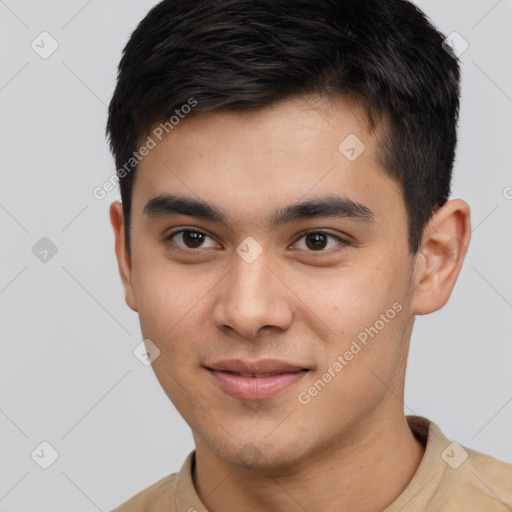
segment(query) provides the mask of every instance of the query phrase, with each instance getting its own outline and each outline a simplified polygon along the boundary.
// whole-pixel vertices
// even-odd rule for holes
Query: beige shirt
[[[382,512],[418,512],[422,511],[435,512],[512,512],[512,465],[498,460],[488,455],[463,447],[457,443],[451,443],[442,433],[437,425],[420,416],[407,416],[408,423],[415,436],[426,446],[424,456],[413,478],[399,497]],[[113,512],[209,512],[195,491],[192,477],[192,471],[195,458],[195,450],[188,455],[180,471],[164,478],[133,497]]]

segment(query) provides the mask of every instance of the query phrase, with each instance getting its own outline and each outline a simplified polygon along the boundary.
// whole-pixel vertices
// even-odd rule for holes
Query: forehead
[[[378,163],[378,130],[369,133],[366,113],[361,106],[340,99],[312,98],[301,97],[283,102],[254,112],[217,112],[190,114],[165,135],[139,164],[133,190],[133,206],[141,212],[150,199],[169,193],[204,199],[227,210],[251,211],[266,219],[269,205],[284,206],[312,196],[317,197],[337,193],[356,203],[365,204],[369,201],[374,203],[377,211],[391,201],[396,202],[399,188],[385,173]]]

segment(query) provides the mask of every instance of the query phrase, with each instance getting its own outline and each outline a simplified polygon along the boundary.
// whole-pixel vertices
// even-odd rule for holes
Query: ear
[[[127,249],[124,216],[121,202],[115,201],[110,206],[110,218],[115,237],[115,250],[119,271],[125,294],[125,300],[128,306],[134,311],[138,311],[135,295],[131,281],[132,272],[131,263],[131,255]]]
[[[414,268],[412,309],[414,314],[421,315],[431,313],[443,307],[449,298],[461,269],[470,239],[471,234],[470,213],[469,205],[464,200],[456,199],[447,202],[434,213],[424,231]]]

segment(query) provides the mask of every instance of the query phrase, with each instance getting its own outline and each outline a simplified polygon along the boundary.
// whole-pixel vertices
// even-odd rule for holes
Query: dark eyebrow
[[[341,196],[331,195],[331,196],[315,198],[299,203],[293,204],[279,209],[271,214],[269,220],[269,225],[272,228],[301,219],[310,219],[331,217],[342,218],[369,223],[373,223],[375,219],[373,212],[366,206]]]
[[[160,195],[150,200],[144,207],[143,214],[149,217],[155,217],[177,215],[184,215],[198,218],[222,224],[228,226],[228,219],[222,211],[215,207],[203,201],[185,197],[172,195]]]
[[[306,201],[282,207],[271,213],[267,221],[270,229],[299,220],[330,217],[344,218],[367,223],[373,223],[375,219],[373,212],[366,206],[341,196],[331,195],[332,196],[313,198]],[[151,217],[182,215],[194,217],[228,226],[229,222],[227,215],[221,210],[214,206],[201,200],[181,196],[169,195],[160,195],[148,201],[143,210],[144,215]]]

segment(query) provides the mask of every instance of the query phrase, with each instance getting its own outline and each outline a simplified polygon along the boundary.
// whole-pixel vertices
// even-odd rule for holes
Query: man
[[[138,312],[149,359],[165,392],[194,432],[195,448],[180,470],[134,496],[116,511],[244,512],[269,511],[506,511],[512,509],[512,466],[449,441],[435,424],[420,416],[404,416],[403,402],[406,361],[415,315],[425,315],[444,307],[456,282],[470,238],[470,207],[460,199],[449,200],[459,104],[459,66],[440,34],[417,7],[404,0],[166,0],[157,5],[136,28],[124,50],[107,127],[118,170],[122,201],[110,205],[119,269],[129,307]]]

